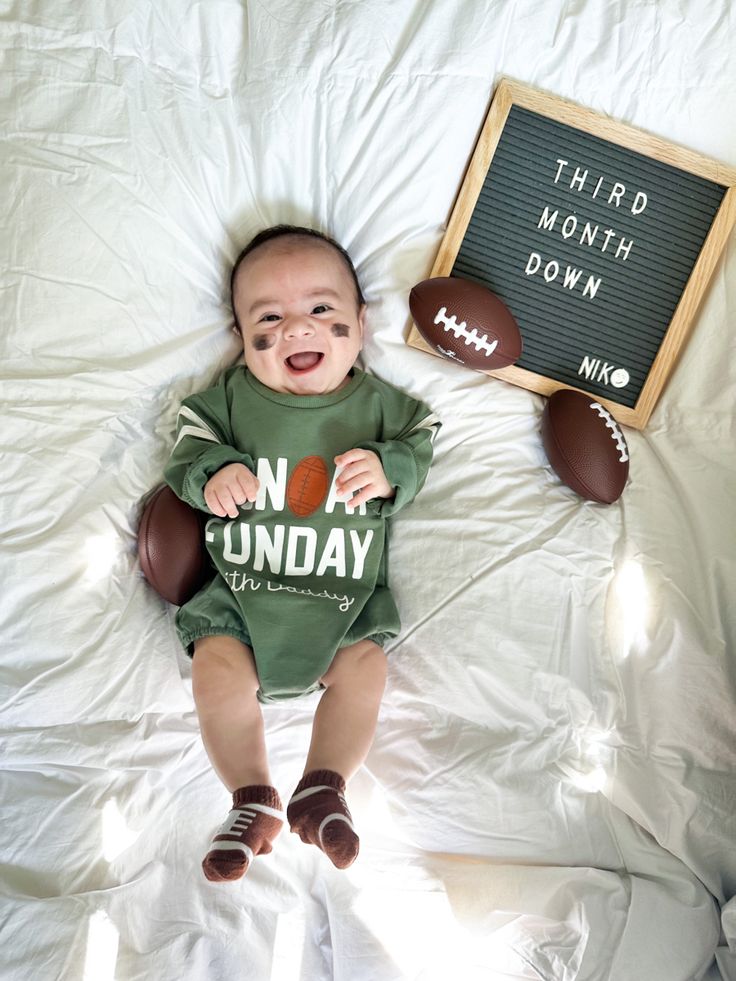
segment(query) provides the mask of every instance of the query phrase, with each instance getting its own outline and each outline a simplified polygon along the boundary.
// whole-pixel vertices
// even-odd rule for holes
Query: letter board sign
[[[525,346],[521,357],[513,366],[487,373],[546,395],[562,387],[578,388],[600,399],[621,422],[643,429],[681,349],[708,281],[736,218],[736,171],[717,162],[518,83],[503,81],[497,90],[430,276],[456,276],[482,283],[505,301],[519,324]],[[407,343],[431,352],[414,326]]]

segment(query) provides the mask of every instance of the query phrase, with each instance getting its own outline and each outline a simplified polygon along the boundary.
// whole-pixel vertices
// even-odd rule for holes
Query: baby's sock
[[[350,813],[344,798],[345,782],[338,773],[328,770],[315,770],[304,775],[296,788],[287,808],[287,815],[292,833],[298,833],[302,841],[317,845],[330,859],[337,868],[346,869],[357,857],[359,849],[359,839],[354,830]]]
[[[254,785],[237,789],[233,795],[233,807],[225,822],[215,835],[212,845],[202,864],[205,877],[211,881],[233,880],[244,876],[255,855],[272,852],[272,842],[280,831],[284,820],[282,803],[276,790],[271,786]]]

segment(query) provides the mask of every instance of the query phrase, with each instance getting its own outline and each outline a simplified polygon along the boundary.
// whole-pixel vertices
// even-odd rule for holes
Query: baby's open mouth
[[[317,352],[308,351],[296,353],[286,359],[286,364],[292,371],[303,372],[310,370],[316,366],[322,360],[324,356],[322,352]]]

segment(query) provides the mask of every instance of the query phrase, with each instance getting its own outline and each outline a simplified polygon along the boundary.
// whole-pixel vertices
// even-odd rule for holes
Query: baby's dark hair
[[[235,280],[239,267],[246,258],[258,248],[279,238],[286,237],[298,237],[320,241],[335,249],[341,258],[353,281],[355,288],[358,307],[362,306],[365,301],[352,260],[347,252],[339,243],[329,236],[316,230],[307,227],[284,224],[280,224],[265,229],[260,232],[242,249],[235,262],[231,273],[230,284],[231,303],[237,331],[242,332],[233,301],[233,291]]]

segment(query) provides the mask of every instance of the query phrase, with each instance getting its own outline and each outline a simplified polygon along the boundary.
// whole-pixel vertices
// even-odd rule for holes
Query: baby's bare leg
[[[231,636],[211,636],[196,641],[192,670],[193,691],[203,742],[215,772],[230,791],[252,784],[270,785],[270,779],[266,751],[262,714],[256,695],[259,683],[251,649]]]
[[[371,641],[365,640],[339,650],[322,681],[327,690],[322,695],[315,714],[311,743],[304,773],[320,769],[335,770],[347,783],[365,760],[374,738],[376,723],[386,680],[386,657],[381,647]]]
[[[287,815],[292,832],[299,834],[301,839],[320,848],[338,868],[346,868],[356,859],[359,848],[359,842],[344,795],[347,780],[355,773],[366,757],[374,737],[375,727],[386,678],[386,660],[382,649],[370,641],[363,641],[339,651],[322,680],[327,689],[322,696],[315,715],[310,748],[304,774],[289,803]]]
[[[193,690],[204,744],[215,771],[233,796],[232,808],[225,822],[215,836],[202,865],[205,876],[212,881],[227,881],[244,875],[255,856],[272,851],[272,842],[281,829],[283,821],[282,804],[277,791],[271,786],[266,753],[262,715],[256,696],[259,684],[251,649],[235,639],[225,636],[214,636],[196,641],[193,665]]]

